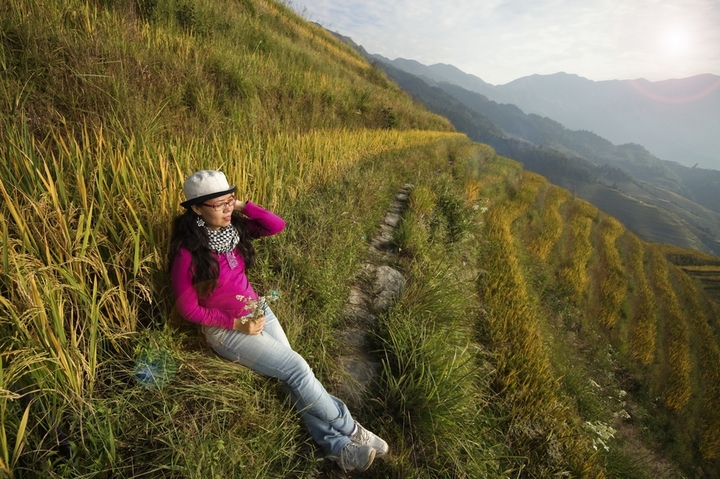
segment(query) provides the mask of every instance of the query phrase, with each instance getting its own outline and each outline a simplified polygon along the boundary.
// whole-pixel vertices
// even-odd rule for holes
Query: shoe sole
[[[370,457],[367,463],[362,467],[358,468],[352,467],[346,468],[341,462],[337,462],[338,466],[345,472],[349,472],[355,470],[363,472],[369,469],[377,455],[377,451],[373,448],[370,453]]]
[[[371,450],[370,457],[367,464],[364,467],[357,469],[362,472],[365,471],[370,468],[377,454],[377,452],[374,448],[372,449]]]

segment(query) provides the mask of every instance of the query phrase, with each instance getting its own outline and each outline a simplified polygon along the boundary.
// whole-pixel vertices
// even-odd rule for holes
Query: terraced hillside
[[[388,245],[394,252],[392,264],[407,279],[407,285],[369,331],[371,352],[381,367],[353,415],[388,440],[393,454],[355,477],[654,477],[659,474],[716,476],[720,468],[720,389],[717,304],[662,247],[642,241],[587,203],[454,130],[447,119],[428,112],[357,54],[280,3],[262,0],[0,0],[0,305],[0,476],[22,478],[111,477],[341,477],[337,464],[316,448],[279,384],[212,355],[192,324],[174,315],[166,261],[171,220],[180,212],[182,179],[197,168],[222,168],[242,195],[278,213],[288,225],[281,235],[259,240],[257,266],[249,273],[259,292],[278,295],[274,308],[292,343],[331,392],[343,391],[346,379],[341,364],[348,297],[367,258],[371,240],[400,186],[414,185]],[[137,368],[150,362],[157,382],[138,381]]]

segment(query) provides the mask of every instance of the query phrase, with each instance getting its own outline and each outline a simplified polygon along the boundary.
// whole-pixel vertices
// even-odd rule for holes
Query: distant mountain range
[[[720,171],[685,166],[677,162],[661,160],[639,144],[632,143],[617,145],[591,131],[569,129],[553,119],[535,114],[526,114],[518,106],[496,102],[475,90],[496,88],[449,65],[425,66],[415,61],[399,59],[391,61],[377,55],[371,55],[347,37],[333,33],[378,66],[416,100],[424,104],[426,108],[449,119],[458,131],[465,133],[473,140],[491,145],[500,154],[519,161],[530,171],[536,172],[621,221],[625,226],[646,241],[670,244],[720,256]],[[545,103],[563,103],[552,99]],[[556,78],[570,77],[550,75]]]
[[[588,130],[617,144],[634,143],[642,145],[660,159],[674,161],[684,165],[720,170],[720,76],[705,74],[683,79],[674,79],[658,82],[643,80],[617,80],[596,82],[572,74],[535,75],[524,77],[504,85],[494,86],[451,65],[441,64],[426,66],[412,60],[400,59],[390,60],[374,53],[371,58],[436,83],[446,82],[480,94],[497,103],[517,105],[524,113],[548,117],[573,130]]]

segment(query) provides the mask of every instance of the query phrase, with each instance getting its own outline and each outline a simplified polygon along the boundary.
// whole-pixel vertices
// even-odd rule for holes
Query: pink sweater
[[[238,296],[254,299],[258,298],[246,275],[244,258],[237,251],[233,252],[239,264],[234,268],[230,267],[224,254],[214,254],[219,263],[219,276],[216,288],[204,298],[199,298],[192,284],[191,253],[182,247],[174,257],[171,267],[171,280],[178,310],[181,315],[188,320],[202,325],[232,329],[235,318],[245,316],[251,312],[244,302],[238,299]],[[243,211],[250,235],[255,238],[277,234],[284,229],[285,223],[282,218],[248,201]]]

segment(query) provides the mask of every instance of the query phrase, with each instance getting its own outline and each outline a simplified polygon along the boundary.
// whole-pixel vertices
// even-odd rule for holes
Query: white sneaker
[[[375,449],[370,446],[356,444],[351,442],[344,447],[336,461],[336,462],[345,472],[355,470],[364,471],[368,469],[372,463],[376,455]]]
[[[361,424],[356,421],[355,424],[355,429],[349,437],[354,443],[361,445],[368,445],[375,449],[378,458],[385,456],[389,451],[389,446],[385,441],[378,436],[364,428]]]

